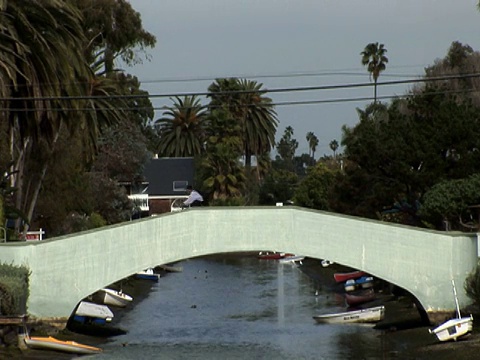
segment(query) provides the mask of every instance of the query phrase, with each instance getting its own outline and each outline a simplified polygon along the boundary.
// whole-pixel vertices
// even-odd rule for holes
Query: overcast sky
[[[379,82],[417,78],[423,74],[425,67],[444,57],[453,40],[470,45],[475,51],[480,49],[480,13],[477,8],[477,0],[130,0],[132,7],[141,14],[144,29],[157,37],[156,48],[148,51],[152,60],[125,70],[139,77],[143,88],[152,95],[206,92],[209,85],[217,78],[234,76],[254,80],[263,84],[265,89],[291,88],[365,83],[370,81],[368,72],[361,64],[360,53],[368,43],[378,42],[386,47],[389,62],[385,71],[380,75]],[[372,101],[341,101],[304,105],[279,105],[288,102],[337,100],[373,96],[373,88],[283,92],[267,94],[275,102],[279,121],[277,140],[283,135],[285,127],[292,126],[299,145],[297,155],[309,152],[305,134],[311,130],[319,139],[316,155],[317,159],[325,154],[332,155],[329,144],[335,138],[340,144],[343,125],[354,126],[358,121],[356,108],[363,108]],[[409,89],[410,85],[379,86],[378,96],[402,95]],[[173,104],[168,98],[154,97],[152,101],[155,107]],[[162,110],[157,110],[155,120],[162,115]]]

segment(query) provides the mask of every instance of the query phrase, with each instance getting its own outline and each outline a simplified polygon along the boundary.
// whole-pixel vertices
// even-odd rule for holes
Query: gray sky
[[[266,89],[322,86],[370,82],[369,74],[361,64],[360,53],[368,43],[377,42],[386,46],[389,62],[386,70],[380,75],[379,82],[417,78],[423,74],[425,67],[444,57],[453,41],[459,41],[479,51],[480,37],[480,13],[477,9],[477,0],[193,0],[130,0],[132,7],[141,14],[144,29],[158,37],[156,48],[148,51],[152,60],[125,70],[139,77],[143,88],[152,95],[205,92],[215,78],[235,76],[259,81]],[[315,158],[332,154],[328,144],[334,139],[341,143],[341,125],[354,126],[358,121],[356,108],[364,108],[370,101],[350,101],[318,104],[276,106],[278,117],[277,141],[283,134],[285,127],[292,126],[299,145],[297,155],[309,152],[305,134],[311,130],[320,139]],[[294,101],[313,101],[373,96],[373,88],[360,88],[267,94],[276,103]],[[409,85],[379,86],[378,96],[401,95],[409,89]],[[157,107],[173,104],[168,98],[153,98],[152,103]],[[155,120],[162,115],[162,111],[157,111]]]

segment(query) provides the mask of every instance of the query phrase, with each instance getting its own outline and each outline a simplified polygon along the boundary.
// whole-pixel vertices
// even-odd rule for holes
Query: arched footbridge
[[[67,319],[79,301],[97,290],[146,268],[210,254],[267,250],[282,251],[335,262],[362,270],[405,289],[415,296],[432,320],[439,314],[452,313],[455,308],[451,280],[456,282],[459,302],[462,307],[471,303],[463,290],[464,280],[476,266],[478,259],[477,234],[432,231],[290,206],[286,207],[208,207],[191,209],[176,213],[170,213],[38,242],[0,244],[0,262],[26,266],[30,269],[28,311],[30,315],[45,319]]]

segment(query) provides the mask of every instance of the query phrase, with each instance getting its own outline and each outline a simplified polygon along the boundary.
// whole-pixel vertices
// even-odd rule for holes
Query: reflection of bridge
[[[294,207],[206,207],[173,213],[38,242],[0,244],[0,262],[10,264],[25,265],[31,270],[29,290],[28,311],[31,315],[44,318],[67,318],[80,300],[99,289],[145,268],[209,254],[243,251],[276,250],[304,255],[309,257],[326,259],[362,270],[406,289],[417,298],[431,318],[445,311],[452,312],[456,309],[451,286],[452,277],[456,282],[460,306],[470,303],[463,289],[464,279],[477,265],[477,234],[437,232]]]

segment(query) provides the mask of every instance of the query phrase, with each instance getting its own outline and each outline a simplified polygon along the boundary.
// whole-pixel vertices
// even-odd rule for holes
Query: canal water
[[[260,260],[253,256],[218,255],[187,260],[177,264],[183,268],[182,272],[165,274],[157,283],[144,283],[144,295],[135,298],[133,304],[113,319],[116,325],[128,330],[127,334],[110,338],[97,345],[103,348],[103,353],[87,357],[92,360],[207,359],[387,359],[403,358],[408,349],[426,341],[426,327],[418,331],[421,336],[411,336],[407,339],[392,335],[391,331],[374,329],[372,325],[353,324],[349,325],[316,324],[312,317],[316,314],[345,311],[345,305],[341,296],[324,287],[291,264],[282,264],[274,260]],[[42,357],[41,351],[30,352],[31,359],[66,359],[70,357],[61,354]],[[84,337],[76,341],[90,343]]]

